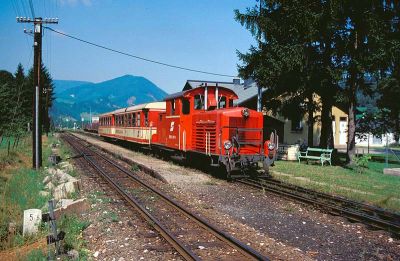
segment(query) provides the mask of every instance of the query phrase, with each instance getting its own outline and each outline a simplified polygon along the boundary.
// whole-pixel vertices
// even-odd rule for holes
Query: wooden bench
[[[332,165],[332,155],[333,149],[309,148],[304,152],[298,152],[297,158],[300,164],[301,159],[306,159],[308,164],[308,160],[316,160],[320,161],[322,166],[324,165],[324,162],[329,162],[330,165]]]

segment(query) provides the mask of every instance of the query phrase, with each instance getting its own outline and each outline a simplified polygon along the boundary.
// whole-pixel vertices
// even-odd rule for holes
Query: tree
[[[41,123],[46,134],[50,131],[50,123],[49,110],[52,106],[55,98],[54,95],[54,86],[52,78],[46,67],[41,63],[41,73],[40,82],[43,92],[41,96],[41,107],[42,121]],[[27,88],[27,93],[31,93],[33,98],[34,90],[35,89],[33,85],[34,81],[33,68],[28,72],[27,83],[28,81]],[[32,109],[33,103],[33,99],[31,98],[30,104]],[[26,109],[29,106],[25,106]],[[32,113],[32,110],[29,112]]]
[[[320,146],[333,146],[331,110],[334,102],[334,97],[337,89],[340,67],[335,59],[334,44],[337,26],[334,22],[336,18],[335,7],[330,1],[323,1],[312,0],[302,1],[296,0],[286,1],[267,0],[260,1],[259,5],[247,10],[245,14],[236,10],[236,19],[252,33],[258,41],[258,48],[252,46],[247,54],[237,53],[243,64],[239,68],[239,74],[245,78],[253,78],[258,85],[266,87],[267,107],[275,111],[279,111],[284,116],[298,118],[308,115],[308,144],[313,145],[313,127],[316,120],[313,113],[322,109],[322,129]],[[315,101],[314,93],[321,95],[322,108]]]
[[[386,52],[386,39],[390,26],[386,21],[387,10],[386,1],[376,1],[372,0],[364,1],[354,1],[348,0],[342,1],[339,7],[339,19],[340,29],[338,33],[340,37],[337,43],[338,52],[342,54],[342,59],[341,63],[344,69],[343,80],[345,84],[345,95],[348,105],[348,127],[347,160],[350,165],[355,154],[356,119],[357,93],[361,91],[367,94],[371,94],[371,85],[365,83],[365,77],[368,75],[374,75],[378,72],[384,72],[387,66],[385,62]]]

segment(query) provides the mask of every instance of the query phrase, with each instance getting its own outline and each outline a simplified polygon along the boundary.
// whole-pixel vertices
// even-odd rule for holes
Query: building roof
[[[255,82],[250,80],[245,80],[244,83],[240,83],[240,79],[235,79],[231,82],[208,81],[202,80],[188,80],[185,85],[183,89],[183,91],[184,91],[196,88],[200,86],[204,86],[206,83],[214,85],[218,84],[218,86],[227,88],[232,90],[237,94],[238,98],[238,99],[234,101],[235,106],[236,105],[241,104],[250,99],[258,95],[258,88]]]

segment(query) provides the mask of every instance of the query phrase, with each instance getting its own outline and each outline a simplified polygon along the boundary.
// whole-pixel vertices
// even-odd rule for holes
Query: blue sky
[[[246,51],[255,42],[249,32],[234,20],[234,9],[242,10],[255,4],[255,0],[200,0],[156,0],[152,1],[140,0],[123,1],[99,0],[33,0],[35,15],[45,17],[59,17],[59,25],[51,25],[54,29],[106,46],[147,58],[190,68],[224,74],[236,75],[238,59],[235,50]],[[180,91],[187,79],[232,81],[231,78],[213,76],[178,70],[144,62],[96,48],[45,30],[43,41],[43,61],[50,71],[54,79],[81,80],[98,82],[126,74],[139,75],[148,78],[169,93]],[[32,25],[16,23],[15,16],[30,16],[29,0],[11,0],[0,2],[0,68],[14,72],[18,63],[22,63],[26,70],[31,67],[33,58],[32,46],[33,38],[23,33],[23,28],[32,29]]]

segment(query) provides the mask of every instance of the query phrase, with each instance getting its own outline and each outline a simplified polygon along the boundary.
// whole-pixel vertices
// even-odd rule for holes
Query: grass
[[[22,237],[23,210],[31,208],[37,208],[45,210],[46,203],[49,198],[40,195],[39,191],[44,190],[43,181],[45,174],[43,171],[36,171],[31,169],[31,160],[32,156],[31,147],[31,138],[28,136],[20,140],[19,147],[11,148],[9,154],[7,143],[3,141],[0,145],[0,246],[0,250],[21,246],[31,243],[39,238],[43,238],[47,234],[48,230],[46,224],[41,224],[38,235],[30,237]],[[80,253],[80,260],[84,260],[88,259],[88,252],[84,247],[85,243],[82,237],[82,230],[88,226],[88,223],[80,220],[75,216],[64,216],[58,223],[58,228],[66,232],[64,243],[66,250],[74,248]],[[63,160],[69,157],[70,151],[55,136],[49,135],[49,137],[43,136],[43,166],[49,166],[47,159],[51,153],[51,143],[59,143],[58,151]],[[27,260],[46,260],[46,258],[40,250],[33,250],[24,258]],[[8,235],[8,227],[10,222],[16,222],[16,233],[12,235]],[[11,145],[14,141],[11,137]]]
[[[355,200],[364,202],[399,212],[400,212],[400,177],[384,175],[383,170],[385,164],[379,156],[373,155],[373,159],[368,162],[366,168],[352,168],[348,168],[341,166],[321,166],[317,164],[307,164],[303,162],[276,161],[276,166],[272,168],[272,175],[276,178],[291,183],[313,189],[323,192],[343,196]],[[400,165],[393,162],[388,167],[400,167]]]
[[[68,216],[64,215],[58,222],[58,230],[66,232],[65,237],[63,243],[65,252],[70,250],[74,249],[78,251],[80,260],[87,260],[89,252],[86,248],[86,241],[83,239],[82,232],[85,229],[90,225],[90,222],[80,220],[76,215],[70,215]]]

